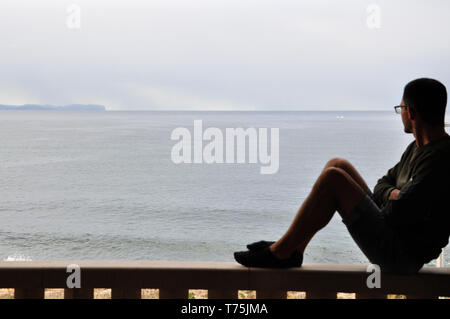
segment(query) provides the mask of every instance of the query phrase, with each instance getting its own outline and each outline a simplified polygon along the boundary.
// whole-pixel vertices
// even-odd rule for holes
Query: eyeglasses
[[[395,113],[400,114],[401,114],[401,108],[406,108],[409,106],[405,106],[399,105],[398,106],[394,106]]]

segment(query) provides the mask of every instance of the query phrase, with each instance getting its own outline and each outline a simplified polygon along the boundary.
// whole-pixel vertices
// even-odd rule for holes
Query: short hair
[[[403,96],[406,106],[410,107],[417,111],[420,118],[426,123],[433,126],[440,125],[444,125],[445,112],[447,101],[447,94],[446,87],[440,82],[436,80],[428,78],[420,78],[410,82],[405,86]]]

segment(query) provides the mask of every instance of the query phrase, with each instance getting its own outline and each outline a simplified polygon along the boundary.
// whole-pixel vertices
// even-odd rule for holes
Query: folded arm
[[[449,177],[449,170],[443,159],[439,160],[433,159],[430,155],[418,163],[414,172],[411,180],[406,183],[400,191],[393,190],[383,209],[388,218],[401,222],[417,220],[425,217],[439,197],[446,196],[443,194],[444,190],[441,186],[445,177]]]
[[[399,191],[396,187],[396,178],[398,174],[400,167],[400,161],[393,168],[389,169],[387,173],[379,180],[374,188],[374,196],[376,203],[382,206],[386,204],[388,200],[392,199],[391,196],[397,196]]]
[[[397,177],[402,166],[407,156],[411,151],[416,141],[412,141],[408,146],[402,155],[400,161],[393,167],[379,180],[374,188],[374,198],[376,203],[380,206],[385,206],[389,200],[396,199],[400,191],[397,187],[396,183]]]

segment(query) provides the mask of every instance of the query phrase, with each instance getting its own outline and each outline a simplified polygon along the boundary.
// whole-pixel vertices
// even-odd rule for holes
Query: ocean
[[[0,260],[130,260],[233,261],[233,252],[244,249],[246,244],[259,240],[276,240],[284,233],[327,161],[334,157],[342,157],[352,162],[372,190],[379,178],[398,162],[407,145],[414,140],[413,134],[404,134],[401,118],[393,110],[388,112],[325,111],[321,112],[137,112],[0,111],[0,221]],[[203,128],[214,127],[225,132],[225,128],[279,128],[279,168],[277,174],[261,174],[259,163],[209,164],[174,164],[170,154],[176,142],[170,139],[173,130],[179,126],[193,131],[194,120],[202,120]],[[329,225],[315,236],[306,250],[304,260],[308,263],[369,263],[353,241],[337,213]]]

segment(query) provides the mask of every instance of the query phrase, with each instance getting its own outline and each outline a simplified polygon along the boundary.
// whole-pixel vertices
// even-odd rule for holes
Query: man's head
[[[404,129],[406,133],[412,133],[413,121],[423,126],[432,127],[443,127],[447,100],[447,92],[445,86],[437,80],[426,78],[421,78],[410,82],[405,86],[401,105],[407,107],[402,107],[402,120],[404,124]]]

